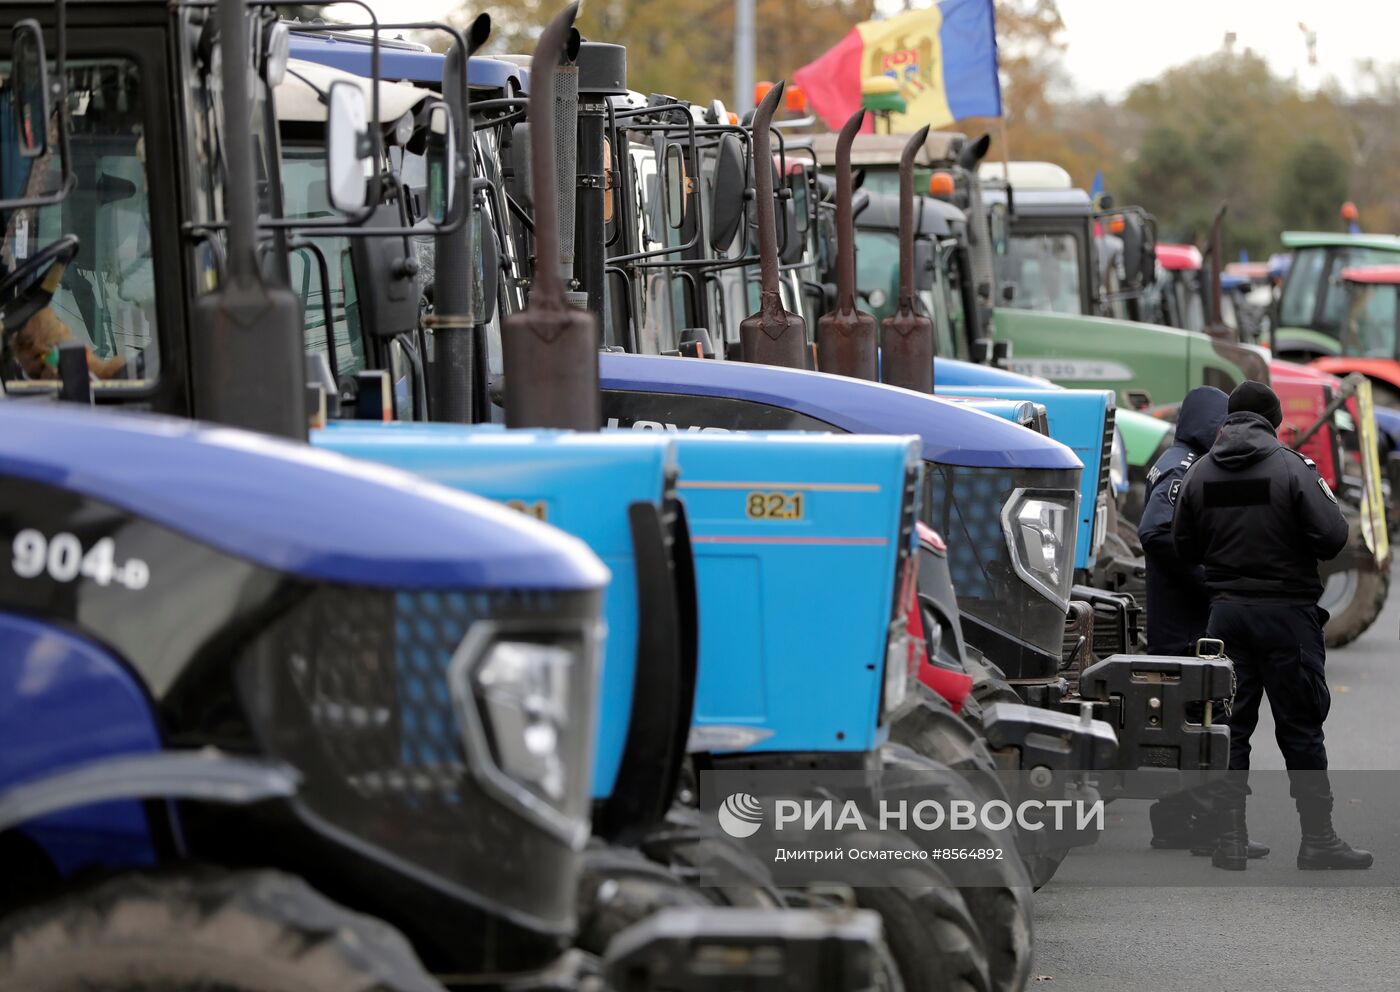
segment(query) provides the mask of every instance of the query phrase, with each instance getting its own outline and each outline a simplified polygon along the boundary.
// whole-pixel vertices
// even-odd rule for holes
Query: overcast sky
[[[1349,88],[1357,59],[1400,60],[1400,0],[1108,0],[1057,0],[1067,28],[1065,66],[1078,93],[1120,96],[1135,83],[1158,75],[1165,69],[1221,48],[1227,31],[1237,34],[1237,48],[1249,47],[1265,56],[1277,73],[1287,76],[1296,73],[1303,85],[1312,87],[1332,76]],[[439,17],[461,5],[457,0],[368,0],[380,17],[400,20]],[[1298,25],[1301,20],[1316,34],[1317,66],[1309,66],[1306,39]],[[901,10],[903,0],[879,0],[880,9]],[[480,0],[469,7],[489,10],[489,0]]]

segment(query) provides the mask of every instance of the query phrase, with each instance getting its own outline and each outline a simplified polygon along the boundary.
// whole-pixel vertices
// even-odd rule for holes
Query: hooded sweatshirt
[[[1204,564],[1206,584],[1214,600],[1315,605],[1322,591],[1317,561],[1333,559],[1347,543],[1348,526],[1335,497],[1310,460],[1281,444],[1267,419],[1251,411],[1230,414],[1208,456],[1197,461],[1183,479],[1173,526],[1174,545],[1181,561]]]
[[[1215,387],[1203,386],[1190,390],[1180,407],[1174,441],[1148,472],[1144,509],[1138,531],[1146,559],[1146,634],[1148,649],[1156,655],[1194,655],[1196,640],[1206,635],[1210,597],[1205,585],[1204,569],[1199,565],[1187,565],[1178,560],[1172,538],[1172,523],[1182,480],[1193,463],[1208,452],[1227,414],[1228,395]]]

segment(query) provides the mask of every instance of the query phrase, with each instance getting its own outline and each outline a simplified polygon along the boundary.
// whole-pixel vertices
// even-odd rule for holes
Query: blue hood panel
[[[954,359],[939,357],[934,364],[935,391],[949,386],[1006,386],[1016,388],[1043,389],[1057,389],[1062,388],[1046,380],[1024,375],[987,365],[971,363]]]
[[[219,550],[274,570],[314,580],[397,589],[519,589],[592,590],[607,582],[607,570],[579,541],[500,507],[404,474],[257,434],[142,414],[98,413],[45,401],[0,402],[0,474],[62,487],[117,506]]]
[[[1075,563],[1077,568],[1090,568],[1093,564],[1097,550],[1094,546],[1096,519],[1100,495],[1106,483],[1101,477],[1106,462],[1104,454],[1106,412],[1114,408],[1115,398],[1112,391],[1008,384],[954,387],[936,383],[940,393],[952,396],[1010,399],[1034,402],[1045,407],[1051,436],[1072,448],[1084,465],[1080,486],[1081,499]],[[1038,380],[1017,376],[1034,384]]]
[[[325,65],[368,78],[371,74],[371,58],[373,46],[369,37],[353,38],[344,36],[322,37],[293,32],[290,44],[290,57]],[[445,56],[441,53],[412,51],[383,46],[380,53],[380,78],[387,80],[400,80],[440,87]],[[480,57],[469,58],[468,70],[469,84],[474,87],[503,89],[512,77],[522,79],[529,71],[506,61]]]
[[[675,449],[666,437],[632,432],[608,434],[507,430],[498,427],[432,423],[370,423],[347,421],[312,435],[315,446],[408,470],[438,483],[501,502],[512,502],[586,542],[613,573],[603,604],[607,627],[593,773],[593,796],[602,798],[612,793],[627,739],[636,673],[639,631],[637,578],[629,509],[634,502],[660,503],[676,464]]]
[[[700,594],[700,668],[691,741],[697,750],[724,750],[721,740],[746,728],[764,737],[746,750],[777,752],[871,751],[886,740],[880,706],[888,629],[894,611],[895,577],[901,551],[913,548],[916,486],[906,505],[906,491],[920,471],[916,442],[912,437],[840,437],[798,432],[734,434],[673,434],[681,459],[679,490],[687,505]],[[750,505],[757,493],[785,501],[785,515],[765,518]],[[697,365],[714,362],[678,358]]]
[[[944,465],[1051,469],[1080,468],[1079,460],[1063,445],[986,413],[894,387],[832,375],[738,362],[605,353],[599,356],[602,389],[728,397],[789,409],[848,433],[919,435],[923,459]]]

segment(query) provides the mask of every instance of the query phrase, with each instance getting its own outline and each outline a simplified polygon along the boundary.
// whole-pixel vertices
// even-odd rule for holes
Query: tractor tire
[[[293,876],[272,871],[124,875],[17,913],[0,923],[0,991],[11,992],[188,992],[443,992],[443,987],[424,970],[407,940],[389,925],[333,903]]]
[[[993,988],[989,974],[988,958],[981,931],[958,889],[935,866],[919,863],[923,884],[894,887],[863,887],[856,890],[857,905],[875,911],[881,916],[886,941],[895,962],[904,988],[911,992],[992,992]]]
[[[975,883],[958,887],[971,916],[979,928],[988,960],[989,974],[994,992],[1021,992],[1031,978],[1033,931],[1031,904],[1032,881],[1020,851],[1011,851],[1004,859],[982,863]],[[979,807],[991,801],[1011,802],[1001,781],[988,767],[991,759],[982,746],[985,761],[965,755],[966,742],[951,724],[942,723],[935,712],[916,723],[907,721],[902,732],[897,724],[892,735],[915,754],[947,765],[938,752],[944,751],[965,767],[947,766],[958,773],[958,799],[972,799]],[[904,764],[897,749],[885,751],[885,769],[897,768]],[[973,842],[971,846],[995,846],[997,838],[987,836],[987,843]],[[928,750],[922,751],[911,740],[916,740]]]
[[[978,709],[998,702],[1021,703],[1022,699],[1009,682],[1000,668],[975,649],[970,648],[965,652],[964,665],[967,672],[973,679],[973,685],[969,699],[978,703]],[[981,736],[980,724],[974,724]],[[976,716],[975,712],[967,716]]]
[[[663,909],[713,907],[721,904],[709,894],[684,882],[667,868],[634,849],[607,844],[594,838],[584,853],[577,900],[578,925],[574,946],[601,957],[614,937],[626,928]]]
[[[1030,855],[1024,861],[1031,883],[1033,891],[1037,891],[1050,882],[1069,853],[1069,848],[1057,848]]]
[[[1329,610],[1331,616],[1324,629],[1325,644],[1330,648],[1341,647],[1354,641],[1371,626],[1380,615],[1390,591],[1391,573],[1389,568],[1378,569],[1372,563],[1340,573],[1335,573],[1327,578],[1320,605]]]
[[[675,806],[668,812],[665,822],[642,838],[639,846],[643,853],[692,885],[703,890],[708,898],[720,905],[751,908],[780,908],[787,903],[774,883],[766,866],[744,848],[714,827],[712,820],[691,807]]]

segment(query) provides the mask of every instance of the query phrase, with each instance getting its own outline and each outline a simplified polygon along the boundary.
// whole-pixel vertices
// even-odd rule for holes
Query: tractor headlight
[[[1061,490],[1016,489],[1002,508],[1002,525],[1015,570],[1020,577],[1062,608],[1067,608],[1071,586],[1079,496],[1076,492]]]
[[[1120,493],[1126,490],[1128,482],[1128,475],[1125,446],[1120,430],[1115,426],[1111,445],[1110,458],[1110,479],[1113,492]]]
[[[914,643],[906,621],[901,617],[890,628],[887,639],[887,654],[885,662],[883,692],[883,714],[888,715],[897,710],[906,699],[911,672],[911,661]]]
[[[497,795],[540,824],[571,839],[586,827],[593,737],[591,698],[596,677],[597,637],[591,632],[560,632],[559,637],[498,627],[488,621],[475,627],[453,657],[449,679],[459,723],[467,737],[467,754],[478,756],[472,771]]]
[[[554,804],[564,799],[566,784],[565,766],[560,744],[568,725],[568,703],[570,672],[574,660],[572,652],[557,646],[519,641],[502,640],[491,646],[476,671],[475,686],[478,704],[487,727],[493,753],[501,770]]]

